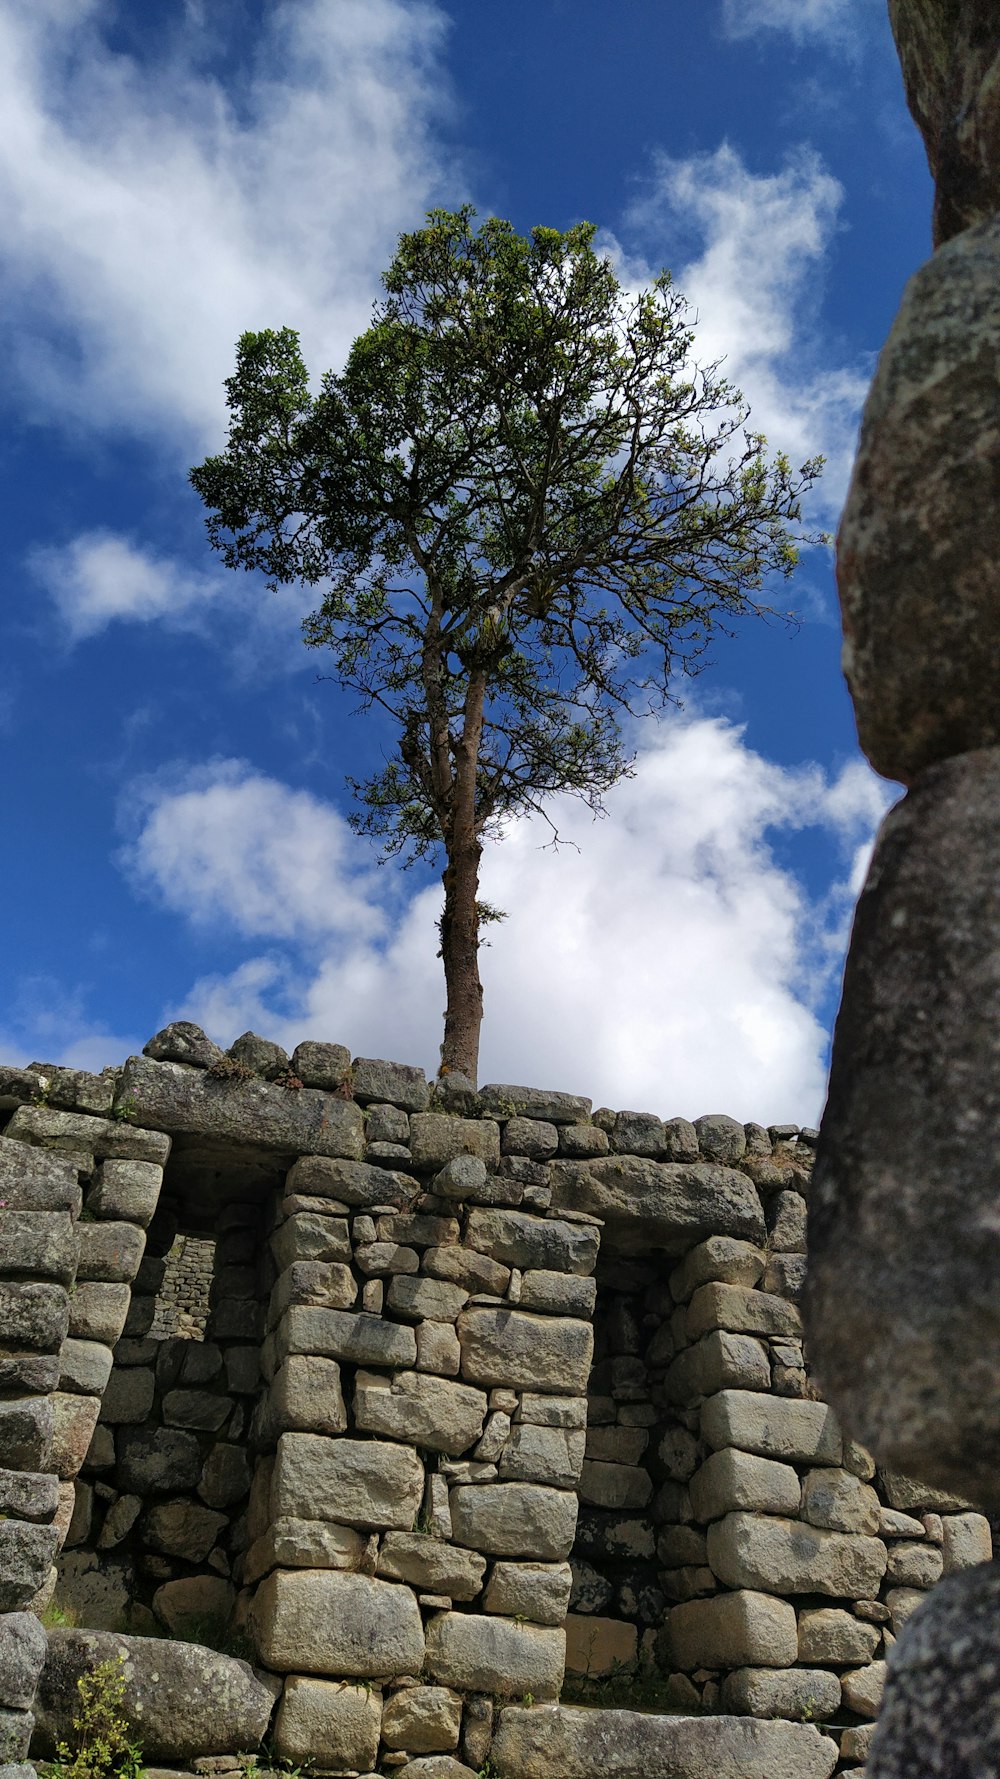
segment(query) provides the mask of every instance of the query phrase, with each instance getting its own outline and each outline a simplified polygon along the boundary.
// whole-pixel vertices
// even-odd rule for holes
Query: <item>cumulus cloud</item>
[[[67,639],[74,642],[95,635],[115,620],[144,621],[161,620],[174,627],[198,627],[207,606],[220,592],[223,577],[187,570],[177,562],[144,549],[126,537],[103,529],[82,533],[63,547],[39,547],[28,555],[31,572],[56,603]]]
[[[20,977],[8,1001],[0,1034],[0,1057],[8,1063],[24,1065],[34,1061],[97,1072],[109,1064],[117,1063],[140,1048],[142,1041],[133,1034],[117,1032],[92,1014],[89,1006],[93,996],[93,985],[71,984],[41,973]]]
[[[751,423],[797,464],[818,453],[827,456],[827,467],[809,506],[815,523],[834,523],[846,492],[860,412],[870,378],[870,365],[832,362],[817,325],[817,295],[839,221],[844,191],[816,153],[804,147],[776,174],[753,174],[733,146],[725,143],[712,152],[681,158],[658,154],[644,196],[630,209],[629,224],[652,258],[650,243],[663,254],[678,237],[696,243],[689,257],[672,267],[677,283],[693,308],[697,355],[701,362],[723,361],[725,376],[742,390],[751,407]],[[631,262],[632,277],[648,276],[649,267]]]
[[[143,62],[108,41],[114,18],[110,0],[36,0],[31,6],[0,0],[0,215],[5,243],[0,286],[4,301],[6,351],[23,412],[78,428],[133,433],[189,459],[221,438],[224,377],[232,367],[235,339],[243,329],[288,324],[302,331],[308,362],[321,370],[338,361],[368,315],[378,276],[399,232],[438,194],[434,126],[445,102],[438,58],[446,20],[435,5],[414,0],[286,0],[264,8],[250,51],[214,42],[194,8],[157,59]],[[225,88],[210,67],[209,47],[227,58]]]
[[[773,31],[784,32],[800,43],[819,39],[841,45],[849,43],[858,20],[858,0],[723,0],[723,25],[727,35],[738,40]]]
[[[484,860],[483,895],[509,912],[482,957],[487,1002],[480,1078],[546,1083],[588,1093],[597,1100],[690,1115],[721,1108],[745,1118],[815,1120],[822,1099],[827,1039],[824,1017],[849,915],[853,866],[887,804],[886,788],[854,761],[833,777],[812,764],[794,770],[770,763],[747,747],[739,728],[721,718],[669,719],[639,754],[636,773],[608,797],[608,819],[595,821],[570,799],[556,800],[552,810],[566,845],[553,853],[539,822],[518,822]],[[337,817],[314,799],[227,769],[219,777],[151,801],[131,857],[145,884],[193,921],[222,924],[266,941],[235,971],[203,978],[169,1014],[195,1018],[224,1042],[249,1025],[292,1045],[305,1035],[335,1039],[363,1054],[382,1054],[435,1066],[445,991],[436,954],[440,892],[433,884],[392,905],[385,899],[401,881],[381,873],[348,882],[360,905],[334,932],[332,914],[344,892]],[[813,897],[773,847],[776,835],[794,836],[817,827],[827,842],[828,880]],[[219,793],[235,843],[252,804],[253,838],[230,873],[219,825]],[[313,828],[325,820],[328,844],[317,849]],[[273,894],[277,879],[290,888],[284,905]]]

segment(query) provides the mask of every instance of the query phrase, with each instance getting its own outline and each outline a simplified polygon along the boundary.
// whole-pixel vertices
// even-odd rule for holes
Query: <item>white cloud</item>
[[[698,241],[698,248],[685,263],[672,265],[676,282],[693,309],[696,355],[703,364],[723,359],[724,375],[747,396],[753,427],[765,433],[772,447],[787,450],[795,465],[820,452],[828,465],[810,505],[811,520],[828,526],[835,521],[846,492],[860,413],[870,378],[870,366],[832,361],[817,325],[818,294],[839,221],[843,190],[815,153],[803,148],[778,174],[753,174],[732,146],[724,144],[713,152],[682,158],[657,155],[648,191],[630,212],[629,223],[643,241],[649,262],[665,257],[677,235]],[[631,276],[648,276],[649,267],[632,265]]]
[[[116,1033],[89,1012],[92,988],[66,983],[43,973],[17,979],[5,1010],[4,1024],[0,1028],[0,1059],[9,1064],[24,1065],[34,1061],[97,1072],[110,1064],[119,1063],[142,1046],[132,1034]]]
[[[173,627],[197,627],[208,604],[216,598],[223,586],[222,574],[205,574],[185,569],[180,563],[142,549],[126,537],[104,530],[82,533],[65,546],[34,549],[28,559],[33,575],[56,602],[68,641],[74,642],[95,635],[115,620],[148,621],[161,620]]]
[[[188,459],[221,440],[224,377],[232,368],[235,340],[242,329],[287,324],[301,328],[308,362],[319,371],[335,363],[367,319],[377,277],[398,235],[437,194],[438,169],[431,128],[445,102],[437,58],[446,22],[437,7],[422,0],[288,0],[267,7],[244,64],[228,41],[226,89],[208,68],[206,32],[194,9],[157,62],[143,63],[110,45],[104,31],[114,20],[110,0],[49,0],[26,7],[17,0],[0,0],[0,182],[6,351],[29,414],[86,430],[130,432],[151,439]]]
[[[800,43],[818,39],[831,41],[839,45],[849,43],[858,17],[858,0],[723,0],[723,25],[728,37],[741,39],[772,31],[784,32]]]
[[[137,835],[123,850],[122,862],[138,886],[154,890],[164,906],[197,924],[229,929],[247,937],[310,939],[333,934],[372,938],[382,929],[383,918],[373,899],[373,870],[341,815],[306,791],[294,790],[234,760],[214,761],[183,774],[177,783],[130,786],[130,799],[141,811]]]
[[[885,807],[887,792],[864,767],[853,762],[832,779],[815,766],[787,770],[748,750],[738,728],[720,718],[666,721],[639,756],[636,775],[610,794],[608,820],[596,822],[570,799],[553,805],[562,833],[580,849],[545,850],[541,824],[521,821],[484,859],[483,894],[509,911],[481,960],[487,995],[480,1077],[555,1085],[607,1101],[691,1116],[717,1108],[748,1119],[816,1121],[822,1097],[827,1036],[818,1010],[837,968],[850,907],[852,862]],[[324,932],[322,914],[309,931],[310,910],[336,907],[345,867],[336,845],[318,861],[310,830],[324,807],[308,797],[309,821],[289,822],[288,805],[303,797],[262,780],[222,780],[152,804],[137,845],[145,880],[189,918],[233,927],[269,943],[234,971],[198,981],[170,1015],[193,1017],[223,1041],[250,1025],[289,1045],[308,1035],[344,1041],[355,1051],[436,1065],[444,997],[435,926],[441,899],[436,885],[421,890],[397,911],[371,900],[367,933],[360,915]],[[826,833],[829,861],[826,885],[814,901],[773,851],[767,835],[812,827]],[[246,785],[253,836],[229,873],[218,821],[218,791],[238,790]],[[349,881],[358,898],[382,896],[401,880],[373,876]],[[277,875],[290,889],[284,904],[272,894]],[[223,825],[239,839],[240,820]],[[184,862],[193,835],[194,862]]]

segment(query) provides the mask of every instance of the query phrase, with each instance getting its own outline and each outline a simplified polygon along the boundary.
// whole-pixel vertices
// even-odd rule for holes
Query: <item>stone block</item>
[[[880,1539],[811,1528],[802,1521],[760,1516],[740,1510],[712,1523],[708,1532],[708,1563],[718,1578],[731,1588],[770,1591],[780,1594],[823,1594],[843,1598],[875,1597],[887,1565],[886,1547]]]
[[[58,1353],[67,1332],[69,1321],[69,1299],[63,1287],[54,1283],[40,1283],[0,1280],[0,1324],[4,1331],[5,1342],[12,1348],[23,1348],[42,1353]]]
[[[66,1284],[75,1277],[79,1242],[79,1232],[68,1211],[18,1210],[7,1206],[0,1221],[0,1268],[4,1275],[26,1273]]]
[[[462,1349],[462,1376],[472,1383],[565,1394],[579,1395],[587,1389],[593,1350],[593,1331],[590,1324],[566,1317],[546,1318],[503,1307],[466,1310],[458,1319],[457,1330]]]
[[[520,1305],[522,1309],[539,1311],[544,1313],[569,1315],[588,1319],[592,1318],[596,1301],[597,1284],[593,1277],[583,1278],[558,1272],[538,1270],[530,1270],[524,1273],[521,1286]]]
[[[573,1576],[569,1563],[548,1564],[499,1561],[494,1564],[482,1602],[484,1611],[546,1625],[561,1625],[567,1613]]]
[[[310,1354],[362,1365],[413,1368],[416,1360],[416,1342],[412,1328],[386,1322],[364,1313],[345,1312],[305,1306],[294,1306],[286,1312],[276,1331],[275,1346],[279,1364],[292,1355]]]
[[[826,1529],[875,1535],[880,1532],[881,1507],[875,1490],[847,1471],[832,1466],[807,1472],[803,1482],[801,1514],[810,1524]]]
[[[433,1213],[401,1213],[379,1216],[376,1226],[376,1237],[380,1240],[389,1240],[420,1248],[431,1248],[458,1244],[462,1228],[458,1218]]]
[[[59,1498],[59,1482],[52,1474],[0,1469],[0,1517],[42,1522],[50,1520],[56,1511]]]
[[[273,1521],[264,1533],[252,1543],[244,1562],[244,1584],[251,1585],[275,1568],[333,1569],[350,1571],[359,1570],[367,1549],[367,1539],[356,1530],[326,1521],[296,1519],[284,1517]]]
[[[87,1208],[99,1218],[128,1221],[146,1230],[157,1208],[161,1190],[163,1170],[157,1164],[136,1160],[107,1159],[101,1165],[99,1177],[88,1193]]]
[[[38,1472],[50,1469],[50,1456],[54,1434],[54,1415],[50,1397],[27,1397],[10,1401],[0,1401],[0,1463],[9,1470]]]
[[[647,1428],[626,1426],[616,1424],[598,1425],[587,1429],[585,1450],[587,1459],[631,1465],[637,1465],[648,1445],[649,1435]]]
[[[517,1420],[543,1426],[556,1426],[570,1428],[586,1428],[588,1404],[586,1397],[554,1397],[528,1391],[522,1394],[517,1412]]]
[[[166,1392],[162,1402],[162,1415],[165,1426],[188,1428],[203,1432],[218,1432],[228,1419],[233,1407],[228,1396],[207,1390],[178,1389]]]
[[[635,1625],[622,1620],[595,1615],[583,1616],[572,1614],[566,1620],[566,1667],[569,1674],[590,1679],[602,1679],[634,1669],[638,1654],[638,1633]]]
[[[298,1570],[272,1573],[259,1586],[251,1608],[251,1622],[263,1663],[277,1673],[297,1671],[364,1679],[421,1673],[424,1663],[424,1634],[417,1600],[409,1588],[381,1580],[330,1570]]]
[[[586,1436],[583,1430],[536,1426],[529,1423],[520,1423],[511,1430],[500,1455],[499,1472],[502,1479],[546,1483],[558,1488],[573,1489],[580,1480],[584,1462]]]
[[[468,1215],[465,1240],[468,1248],[475,1249],[507,1267],[559,1271],[585,1277],[593,1272],[600,1243],[600,1231],[594,1226],[567,1222],[556,1218],[541,1218],[519,1211],[475,1208]]]
[[[771,1669],[748,1667],[726,1674],[722,1683],[720,1704],[723,1712],[766,1719],[783,1718],[795,1721],[827,1721],[836,1716],[841,1705],[841,1684],[837,1675],[820,1669],[796,1668]]]
[[[346,1409],[342,1393],[340,1368],[336,1361],[307,1354],[292,1354],[284,1361],[271,1381],[268,1400],[271,1420],[275,1433],[296,1430],[330,1435],[345,1432],[347,1425]]]
[[[173,1638],[191,1642],[200,1636],[209,1636],[222,1634],[229,1624],[235,1603],[235,1589],[229,1581],[215,1575],[195,1574],[167,1581],[155,1591],[152,1602],[153,1612]]]
[[[881,1638],[879,1627],[864,1621],[843,1608],[804,1609],[798,1617],[798,1660],[804,1664],[867,1664],[874,1658]]]
[[[57,1388],[59,1383],[59,1363],[57,1355],[9,1352],[0,1352],[0,1390],[21,1393],[46,1394]]]
[[[416,1250],[394,1243],[374,1241],[358,1245],[355,1250],[354,1260],[357,1267],[364,1277],[369,1277],[402,1274],[417,1274],[421,1260]]]
[[[556,1124],[540,1119],[515,1116],[509,1118],[504,1126],[501,1146],[503,1155],[521,1155],[536,1161],[546,1162],[555,1155],[559,1146],[559,1132]]]
[[[942,1549],[925,1541],[919,1543],[900,1540],[889,1544],[886,1581],[893,1586],[928,1589],[941,1579],[945,1567]]]
[[[353,1207],[380,1206],[406,1207],[420,1190],[419,1182],[410,1175],[355,1159],[335,1159],[317,1154],[304,1154],[292,1167],[286,1179],[286,1194],[316,1201],[331,1200],[342,1210],[344,1205]],[[309,1212],[315,1211],[315,1205],[310,1205]]]
[[[61,1154],[36,1149],[23,1142],[4,1137],[0,1137],[0,1193],[10,1210],[37,1212],[67,1212],[77,1218],[82,1204],[80,1172],[91,1164],[91,1157],[85,1153]]]
[[[713,1779],[829,1779],[837,1763],[837,1744],[813,1725],[720,1716],[661,1715],[560,1706],[536,1708],[513,1706],[502,1709],[491,1755],[498,1779],[601,1779],[636,1779],[636,1775],[711,1775]]]
[[[100,1407],[100,1418],[107,1425],[131,1424],[136,1425],[144,1423],[150,1415],[154,1399],[155,1387],[154,1373],[149,1368],[117,1369],[110,1374]]]
[[[564,1561],[572,1548],[577,1516],[576,1494],[535,1484],[514,1482],[475,1486],[458,1486],[450,1491],[450,1505],[455,1542],[493,1555],[547,1561]]]
[[[350,1264],[352,1251],[347,1218],[309,1213],[299,1213],[283,1219],[271,1236],[269,1245],[280,1275],[296,1261]]]
[[[350,1054],[346,1047],[337,1044],[306,1040],[297,1045],[292,1055],[291,1062],[292,1071],[306,1086],[334,1094],[350,1073]]]
[[[665,1393],[670,1401],[686,1408],[696,1396],[709,1396],[730,1388],[752,1391],[771,1391],[771,1375],[768,1351],[764,1342],[751,1336],[722,1331],[713,1331],[679,1354],[669,1367],[664,1382]]]
[[[704,1668],[720,1670],[747,1666],[790,1667],[799,1659],[795,1610],[789,1602],[758,1591],[741,1589],[679,1604],[670,1611],[662,1637],[669,1668],[689,1672]]]
[[[945,1574],[951,1574],[991,1560],[993,1554],[990,1524],[983,1514],[963,1513],[942,1516],[943,1544],[943,1569]]]
[[[760,1290],[721,1283],[709,1283],[697,1288],[689,1302],[686,1327],[689,1340],[696,1340],[715,1329],[724,1329],[728,1332],[784,1338],[797,1338],[803,1332],[799,1311],[785,1299]]]
[[[72,1480],[77,1474],[87,1455],[101,1408],[100,1398],[56,1392],[50,1398],[52,1421],[52,1438],[45,1467],[52,1469],[61,1480]]]
[[[355,1098],[362,1105],[373,1103],[389,1103],[411,1112],[422,1112],[428,1103],[430,1091],[423,1068],[377,1059],[359,1057],[354,1059],[351,1070],[352,1087]]]
[[[885,1661],[875,1661],[861,1668],[846,1671],[840,1678],[844,1705],[859,1716],[870,1719],[878,1717],[885,1685],[886,1665]]]
[[[480,1089],[480,1103],[484,1114],[501,1119],[524,1119],[544,1121],[557,1125],[571,1124],[589,1119],[592,1103],[589,1099],[566,1093],[513,1085],[492,1083]]]
[[[0,1521],[0,1613],[18,1612],[32,1601],[47,1579],[56,1553],[58,1534],[55,1525],[42,1525],[10,1520]]]
[[[439,1170],[458,1155],[468,1154],[479,1158],[491,1173],[496,1172],[500,1157],[499,1129],[497,1123],[488,1119],[475,1120],[439,1113],[416,1112],[410,1119],[410,1144],[414,1168],[424,1171]]]
[[[374,1689],[291,1674],[285,1682],[274,1731],[275,1754],[290,1763],[306,1763],[321,1771],[366,1770],[376,1766],[381,1731],[382,1697]]]
[[[581,1557],[589,1557],[596,1561],[626,1561],[651,1559],[655,1551],[655,1536],[648,1515],[632,1515],[594,1509],[584,1509],[580,1512],[574,1549]]]
[[[510,1283],[511,1269],[470,1248],[448,1245],[429,1248],[425,1253],[423,1261],[425,1272],[462,1290],[466,1298],[470,1292],[484,1292],[499,1296],[504,1296]]]
[[[272,1513],[277,1517],[330,1519],[347,1525],[411,1531],[423,1498],[424,1470],[414,1450],[382,1441],[329,1438],[310,1433],[286,1432],[280,1436],[271,1488]]]
[[[102,1395],[111,1374],[113,1359],[112,1350],[103,1343],[67,1338],[60,1351],[58,1388],[71,1393]]]
[[[22,1772],[21,1763],[26,1762],[30,1744],[35,1727],[35,1719],[31,1711],[0,1710],[0,1770],[5,1776]]]
[[[685,1304],[697,1288],[706,1283],[717,1282],[749,1288],[754,1287],[762,1277],[765,1266],[765,1255],[756,1245],[728,1236],[712,1235],[692,1248],[670,1276],[670,1290],[676,1302]]]
[[[22,1106],[17,1109],[6,1131],[6,1137],[46,1149],[103,1160],[107,1157],[144,1160],[163,1166],[170,1152],[170,1137],[156,1129],[138,1128],[127,1120],[108,1120],[37,1106]]]
[[[123,1489],[144,1497],[151,1493],[179,1492],[196,1489],[202,1468],[202,1446],[195,1433],[171,1428],[125,1428],[118,1436],[118,1482]]]
[[[426,1534],[390,1532],[383,1538],[378,1561],[379,1576],[408,1583],[422,1592],[442,1593],[456,1600],[471,1600],[481,1592],[487,1560],[474,1550],[462,1549]]]
[[[113,1347],[124,1329],[130,1306],[131,1294],[126,1283],[79,1282],[67,1308],[69,1334],[76,1338],[96,1341]]]
[[[186,1021],[169,1022],[144,1045],[142,1054],[155,1060],[185,1063],[197,1068],[208,1068],[220,1060],[224,1053],[195,1023]]]
[[[711,1454],[690,1479],[690,1495],[695,1518],[702,1523],[720,1518],[733,1510],[745,1510],[764,1514],[795,1515],[799,1509],[801,1486],[797,1472],[789,1465],[729,1447]]]
[[[449,1377],[456,1377],[460,1369],[461,1349],[454,1327],[448,1323],[427,1320],[417,1324],[415,1330],[417,1350],[416,1366],[419,1371],[432,1373]]]
[[[309,1261],[297,1261],[280,1274],[271,1291],[266,1320],[269,1327],[274,1327],[291,1306],[302,1305],[348,1311],[354,1307],[358,1293],[358,1285],[350,1267],[344,1264]]]
[[[411,1754],[449,1752],[457,1748],[462,1716],[462,1700],[459,1694],[444,1686],[408,1686],[396,1691],[385,1702],[382,1715],[382,1740],[389,1750],[405,1750]]]
[[[586,1460],[583,1465],[579,1486],[579,1497],[582,1504],[610,1509],[634,1509],[646,1506],[653,1493],[652,1481],[646,1469],[615,1463]]]
[[[392,1278],[388,1288],[387,1307],[395,1315],[408,1322],[419,1322],[425,1319],[453,1323],[468,1301],[469,1288],[432,1277],[413,1277],[400,1274]],[[449,1253],[461,1251],[448,1249]]]
[[[134,1224],[126,1222],[100,1221],[78,1225],[79,1249],[78,1280],[130,1284],[135,1277],[145,1248],[145,1233]]]
[[[45,1631],[33,1613],[13,1612],[0,1617],[0,1702],[7,1710],[28,1710],[32,1705],[36,1685],[48,1651]]]
[[[259,1079],[229,1081],[212,1079],[207,1073],[177,1064],[133,1057],[127,1061],[116,1096],[116,1104],[133,1106],[137,1125],[195,1135],[203,1139],[253,1146],[274,1152],[327,1157],[357,1158],[363,1153],[364,1137],[360,1106],[307,1087],[295,1092]]]
[[[553,1208],[583,1211],[600,1218],[632,1246],[650,1242],[670,1253],[681,1253],[698,1241],[713,1234],[727,1235],[759,1244],[765,1239],[764,1216],[756,1189],[745,1173],[709,1162],[662,1162],[622,1153],[583,1164],[567,1162],[553,1164]]]
[[[145,1543],[152,1549],[196,1563],[204,1562],[215,1544],[218,1536],[228,1523],[227,1516],[204,1507],[184,1497],[155,1503],[147,1510],[142,1523],[142,1534]]]
[[[716,1450],[729,1446],[779,1460],[839,1465],[842,1457],[842,1438],[834,1414],[823,1402],[777,1399],[761,1393],[727,1389],[708,1399],[701,1410],[701,1433],[706,1442]]]
[[[360,1370],[357,1375],[354,1402],[355,1422],[359,1429],[456,1457],[467,1451],[481,1436],[487,1408],[487,1396],[482,1392],[459,1383],[419,1372],[398,1372],[391,1376]]]
[[[565,1633],[560,1629],[521,1624],[502,1618],[465,1613],[443,1612],[428,1621],[426,1636],[426,1669],[431,1678],[462,1691],[488,1692],[496,1695],[519,1696],[530,1691],[538,1700],[558,1698],[565,1670]]]

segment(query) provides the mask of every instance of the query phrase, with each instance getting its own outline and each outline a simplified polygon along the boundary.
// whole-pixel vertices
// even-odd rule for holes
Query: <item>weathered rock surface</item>
[[[426,1636],[426,1670],[434,1679],[464,1691],[488,1692],[517,1697],[529,1691],[539,1700],[556,1699],[562,1683],[565,1663],[565,1633],[560,1629],[517,1623],[510,1619],[446,1611],[429,1620]]]
[[[420,1672],[424,1662],[424,1635],[418,1603],[411,1589],[388,1582],[332,1571],[273,1572],[258,1588],[250,1613],[264,1664],[277,1672],[299,1671],[356,1678],[374,1678]]]
[[[35,1702],[38,1750],[51,1753],[56,1740],[68,1735],[79,1706],[77,1679],[100,1662],[123,1655],[126,1686],[124,1709],[134,1723],[147,1760],[180,1761],[196,1755],[223,1754],[255,1750],[267,1731],[273,1701],[271,1692],[255,1678],[247,1663],[194,1644],[87,1630],[57,1629],[49,1631],[49,1647]]]
[[[840,1598],[859,1598],[876,1596],[886,1567],[886,1546],[877,1538],[816,1529],[803,1522],[736,1511],[708,1527],[708,1562],[718,1578],[733,1588],[761,1589],[781,1594],[822,1594]]]
[[[417,1372],[381,1373],[358,1371],[355,1390],[355,1415],[358,1428],[455,1457],[465,1452],[480,1437],[487,1408],[487,1397],[483,1392],[452,1381]]]
[[[449,1752],[457,1748],[462,1716],[462,1699],[452,1690],[443,1686],[414,1686],[400,1689],[385,1703],[382,1716],[382,1738],[389,1749],[404,1749],[412,1754]]]
[[[361,1159],[364,1152],[364,1133],[360,1106],[310,1088],[295,1091],[258,1079],[216,1080],[203,1071],[177,1064],[133,1057],[125,1065],[115,1103],[132,1108],[137,1124],[175,1133],[197,1133],[201,1138],[256,1145],[277,1152]]]
[[[381,1695],[369,1688],[293,1675],[286,1681],[275,1726],[274,1744],[276,1755],[293,1763],[307,1763],[322,1770],[363,1770],[374,1767],[378,1755],[382,1710]]]
[[[556,1163],[553,1168],[553,1208],[584,1211],[604,1219],[610,1231],[639,1248],[650,1241],[668,1252],[682,1252],[694,1242],[712,1235],[726,1235],[761,1243],[766,1235],[763,1213],[755,1187],[744,1173],[712,1163],[662,1163],[630,1155],[611,1155],[586,1164]]]
[[[762,1718],[789,1718],[797,1721],[814,1720],[825,1721],[835,1716],[841,1705],[841,1684],[837,1676],[822,1670],[797,1667],[781,1669],[747,1668],[732,1671],[723,1680],[720,1699],[722,1711]]]
[[[415,1452],[408,1447],[384,1441],[326,1437],[309,1433],[287,1432],[279,1438],[271,1491],[272,1510],[276,1516],[303,1519],[326,1518],[350,1525],[410,1531],[413,1525],[423,1496],[424,1470]]]
[[[588,1710],[557,1706],[540,1710],[513,1706],[502,1709],[491,1755],[500,1779],[602,1779],[644,1779],[661,1774],[682,1779],[707,1772],[715,1779],[829,1779],[837,1762],[837,1744],[810,1725],[760,1721],[749,1718],[655,1716],[623,1711]]]
[[[378,1561],[379,1576],[407,1582],[421,1590],[446,1595],[459,1600],[471,1600],[481,1591],[487,1560],[474,1550],[461,1549],[425,1534],[389,1532],[383,1540]]]
[[[742,1589],[707,1599],[684,1602],[673,1608],[661,1633],[669,1667],[686,1671],[735,1668],[746,1666],[790,1666],[797,1661],[798,1651],[795,1609],[789,1602],[758,1591]]]
[[[933,231],[935,246],[1000,210],[1000,159],[996,147],[1000,125],[1000,61],[994,0],[889,0],[889,14],[901,63],[909,108],[924,139],[931,172],[936,184]]]
[[[589,1275],[593,1270],[600,1244],[600,1232],[596,1227],[534,1216],[522,1212],[497,1209],[476,1208],[469,1214],[465,1239],[469,1247],[508,1267],[558,1271],[576,1275]]]
[[[847,1426],[886,1467],[962,1493],[986,1508],[1000,1506],[1000,1325],[995,1284],[1000,1258],[1000,1226],[987,1133],[1000,1127],[1000,1032],[994,1015],[1000,988],[1000,877],[995,869],[1000,832],[1000,749],[965,754],[928,770],[884,823],[855,921],[834,1045],[831,1081],[811,1196],[808,1325],[820,1383]]]
[[[865,410],[858,455],[839,534],[838,572],[844,627],[844,666],[853,696],[862,748],[878,771],[909,784],[928,765],[1000,742],[1000,721],[992,694],[992,668],[1000,638],[1000,513],[995,494],[999,448],[994,424],[1000,327],[994,297],[1000,269],[1000,224],[991,220],[949,242],[912,277],[880,360]]]
[[[576,1494],[535,1484],[511,1482],[480,1486],[458,1486],[451,1491],[450,1501],[454,1538],[459,1544],[500,1556],[548,1561],[564,1561],[572,1548],[577,1516]]]
[[[783,1399],[755,1392],[727,1389],[708,1399],[703,1405],[701,1417],[702,1436],[715,1450],[731,1446],[762,1456],[787,1461],[808,1461],[839,1465],[842,1454],[841,1434],[834,1415],[824,1403]]]
[[[945,1579],[927,1599],[890,1652],[884,1701],[865,1771],[874,1779],[913,1779],[914,1774],[947,1775],[947,1779],[976,1779],[1000,1770],[1000,1564],[991,1563]]]
[[[27,1612],[15,1612],[0,1616],[0,1700],[6,1708],[27,1710],[31,1707],[37,1681],[47,1654],[47,1640],[45,1631],[35,1614]]]
[[[503,1307],[465,1310],[458,1318],[457,1329],[462,1350],[461,1375],[473,1384],[496,1385],[514,1389],[547,1390],[576,1396],[586,1391],[593,1352],[593,1330],[590,1324],[568,1317],[544,1317]]]

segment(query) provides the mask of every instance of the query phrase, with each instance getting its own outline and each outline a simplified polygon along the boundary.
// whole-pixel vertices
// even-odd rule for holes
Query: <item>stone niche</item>
[[[2,1759],[16,1762],[53,1744],[80,1671],[116,1636],[129,1651],[130,1703],[168,1765],[232,1756],[259,1743],[263,1710],[276,1752],[321,1774],[413,1769],[413,1779],[468,1779],[490,1760],[500,1779],[646,1773],[818,1779],[864,1764],[892,1639],[936,1578],[989,1556],[989,1524],[968,1505],[887,1475],[845,1438],[809,1380],[797,1303],[803,1282],[805,1212],[815,1132],[598,1109],[570,1093],[425,1080],[422,1071],[310,1042],[290,1057],[249,1033],[224,1056],[193,1026],[176,1026],[118,1071],[0,1070],[0,1296],[5,1310],[0,1365],[0,1636],[24,1657],[0,1709]],[[219,1700],[215,1744],[202,1747],[182,1704],[193,1657],[176,1662],[178,1706],[155,1711],[156,1636],[241,1650],[254,1668],[201,1648],[198,1691]],[[39,1642],[36,1615],[54,1603],[70,1623]],[[633,1694],[661,1718],[622,1712]]]

